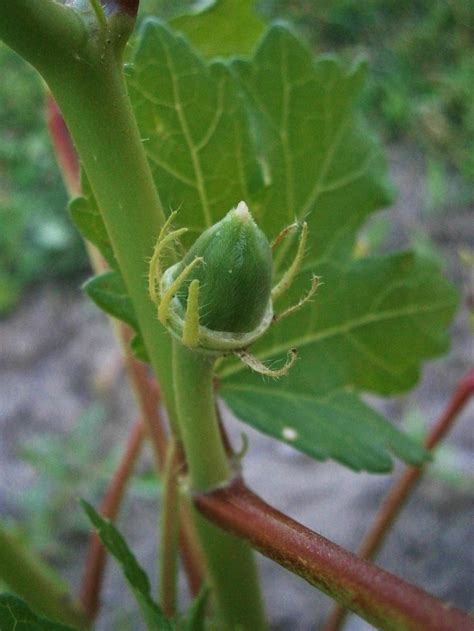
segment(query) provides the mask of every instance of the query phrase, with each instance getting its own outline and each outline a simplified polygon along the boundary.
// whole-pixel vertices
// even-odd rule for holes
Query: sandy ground
[[[34,528],[34,520],[23,499],[27,493],[40,495],[45,474],[18,456],[25,444],[49,437],[62,438],[65,461],[83,410],[99,403],[104,411],[104,420],[89,439],[96,450],[95,461],[87,463],[97,477],[97,460],[105,459],[113,447],[122,443],[136,411],[127,387],[113,335],[105,318],[73,287],[49,284],[30,291],[14,314],[0,322],[0,517],[26,522],[25,532]],[[474,402],[466,408],[448,441],[450,461],[439,474],[428,474],[402,514],[377,562],[383,567],[465,609],[474,608],[474,547],[472,543],[474,516],[474,433],[472,429]],[[226,419],[232,436],[238,441],[243,428],[250,437],[250,448],[244,462],[247,482],[268,501],[301,522],[349,549],[355,549],[393,478],[353,473],[334,463],[318,463],[243,426],[232,419]],[[446,208],[441,215],[426,217],[423,211],[422,162],[402,149],[391,150],[391,171],[401,194],[391,216],[397,222],[390,241],[399,245],[415,230],[425,230],[438,245],[446,261],[446,272],[466,296],[471,291],[467,270],[459,264],[458,248],[474,245],[474,225],[471,208]],[[396,422],[416,413],[430,424],[436,420],[457,381],[472,364],[473,348],[469,331],[467,311],[464,306],[453,325],[453,344],[447,358],[427,364],[419,387],[410,395],[383,402],[373,400]],[[259,559],[268,611],[273,630],[305,631],[320,629],[331,602],[302,581],[265,559]],[[85,482],[87,469],[77,473],[77,486],[58,503],[69,519],[55,518],[48,526],[52,540],[72,545],[66,558],[53,547],[48,556],[77,590],[86,541],[85,524],[74,497],[79,494],[97,502],[101,479],[91,490]],[[150,572],[152,579],[156,576],[156,515],[159,499],[142,496],[135,490],[124,506],[119,524],[138,558]],[[136,611],[121,576],[110,565],[103,594],[104,605],[97,629],[142,629],[132,612]],[[352,631],[371,628],[354,616],[348,626]],[[138,467],[143,474],[150,470],[150,457],[146,453]],[[457,483],[446,482],[446,472],[454,467]],[[57,511],[57,494],[49,490],[45,501],[54,501]]]

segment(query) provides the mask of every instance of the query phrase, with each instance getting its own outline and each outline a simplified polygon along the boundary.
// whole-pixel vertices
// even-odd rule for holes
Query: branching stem
[[[226,487],[195,496],[194,501],[199,511],[209,519],[236,536],[242,537],[263,554],[304,579],[359,615],[377,628],[386,631],[473,631],[473,623],[470,616],[438,600],[421,590],[361,559],[293,520],[267,504],[245,486],[241,479],[236,479]]]
[[[364,559],[373,559],[382,546],[386,537],[417,483],[427,467],[415,467],[411,466],[406,468],[403,474],[392,487],[384,501],[372,525],[358,551],[358,555]],[[433,427],[425,442],[425,447],[429,450],[433,450],[446,435],[469,399],[474,395],[474,370],[472,370],[460,381],[447,407]],[[348,613],[343,607],[335,607],[329,617],[323,631],[338,631],[342,629]]]
[[[213,373],[214,359],[185,347],[175,341],[173,354],[176,401],[181,434],[187,459],[191,492],[212,490],[230,482],[234,474],[229,462],[222,439],[221,432],[216,414],[213,387]],[[233,631],[238,628],[247,631],[259,631],[266,628],[253,553],[247,543],[224,532],[195,512],[194,516],[206,560],[209,578],[217,607],[219,629]]]

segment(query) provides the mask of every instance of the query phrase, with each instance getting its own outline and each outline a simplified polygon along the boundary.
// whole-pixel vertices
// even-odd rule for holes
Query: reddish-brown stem
[[[410,466],[406,468],[402,475],[393,486],[386,497],[376,517],[374,522],[363,541],[358,551],[359,557],[372,560],[380,549],[389,531],[426,468]],[[469,399],[474,393],[474,370],[472,370],[460,381],[445,410],[433,427],[425,441],[425,447],[432,451],[445,436],[452,426]],[[325,626],[324,631],[339,631],[342,627],[348,613],[341,607],[337,606],[332,611]]]
[[[80,195],[80,167],[78,158],[72,140],[56,102],[49,93],[46,102],[47,120],[50,137],[52,141],[57,161],[59,165],[67,188],[70,193],[75,196]]]
[[[159,390],[156,382],[150,375],[148,367],[143,363],[135,359],[131,353],[129,343],[132,333],[129,327],[120,322],[119,327],[119,336],[122,343],[127,370],[140,413],[152,444],[156,470],[158,474],[163,470],[166,458],[167,442],[167,437],[158,407],[159,403]]]
[[[129,435],[125,451],[106,493],[100,509],[102,516],[112,520],[116,518],[129,480],[136,462],[141,451],[145,434],[145,427],[139,418],[134,424]],[[81,589],[80,598],[88,619],[93,620],[97,613],[99,606],[100,594],[106,559],[106,552],[95,532],[91,537],[85,565],[85,569]]]
[[[407,583],[348,552],[268,505],[244,485],[243,481],[238,479],[225,488],[193,497],[198,510],[210,520],[227,531],[248,541],[254,548],[312,584],[380,629],[412,631],[474,631],[474,621],[464,613],[440,602],[422,590]]]

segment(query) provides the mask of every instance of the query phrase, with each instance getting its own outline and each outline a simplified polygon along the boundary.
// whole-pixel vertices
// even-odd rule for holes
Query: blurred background
[[[98,504],[135,414],[117,347],[106,318],[88,303],[78,288],[89,272],[87,256],[66,212],[67,198],[54,158],[45,123],[43,85],[34,70],[0,44],[0,518],[59,569],[77,588],[88,529],[75,500],[81,495]],[[420,436],[438,418],[454,387],[473,360],[474,192],[474,4],[469,0],[416,0],[408,4],[390,0],[293,0],[266,0],[258,5],[262,15],[292,22],[317,53],[337,52],[349,61],[364,55],[370,62],[369,82],[359,106],[385,143],[398,199],[393,209],[378,214],[360,236],[358,247],[361,255],[398,247],[413,247],[438,260],[461,293],[461,308],[452,328],[453,345],[448,356],[427,366],[417,392],[387,401],[372,401],[408,431]],[[399,522],[379,560],[382,565],[465,609],[472,608],[474,556],[467,536],[474,517],[473,405],[467,408]],[[392,478],[354,474],[333,463],[316,463],[249,430],[251,445],[246,461],[249,483],[268,500],[315,530],[354,550]],[[281,569],[264,561],[265,589],[274,629],[319,629],[330,602]],[[159,500],[150,460],[145,453],[122,514],[134,514],[134,521],[123,519],[123,529],[140,560],[154,573],[154,527]],[[138,629],[120,578],[110,571],[103,596],[107,603],[97,628]],[[365,630],[369,626],[353,619],[348,628]],[[238,439],[240,427],[229,419],[231,430]],[[165,12],[166,3],[156,3]]]

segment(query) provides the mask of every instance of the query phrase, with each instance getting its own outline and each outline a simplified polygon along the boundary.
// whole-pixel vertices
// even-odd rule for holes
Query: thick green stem
[[[208,491],[231,482],[233,474],[222,440],[215,409],[213,386],[213,360],[197,352],[191,351],[176,342],[173,353],[173,365],[175,384],[175,392],[180,429],[189,469],[189,480],[192,491]],[[258,631],[266,628],[258,579],[253,552],[247,544],[217,528],[196,512],[194,516],[205,555],[209,578],[216,600],[220,629]]]
[[[81,628],[86,628],[86,619],[79,606],[71,601],[67,591],[54,576],[51,570],[47,567],[35,556],[26,550],[24,545],[11,535],[0,528],[0,579],[5,582],[9,589],[25,600],[34,611],[54,620]]]
[[[166,406],[173,420],[174,404],[171,375],[171,348],[168,334],[157,321],[156,311],[147,294],[147,263],[164,217],[160,202],[150,172],[128,98],[121,69],[111,65],[105,72],[88,71],[72,85],[80,85],[80,95],[74,98],[65,79],[61,78],[51,86],[73,137],[83,164],[102,213],[128,290],[134,305],[142,334],[153,366],[158,376]],[[80,96],[82,105],[78,108],[77,100]]]
[[[84,20],[71,8],[51,0],[15,0],[15,2],[0,2],[0,36],[40,71],[61,109],[100,208],[128,291],[134,305],[140,328],[168,410],[173,421],[175,412],[171,365],[171,346],[169,336],[157,321],[155,309],[147,294],[147,264],[164,217],[128,97],[122,67],[121,52],[134,20],[124,12],[107,18],[107,25],[95,22],[90,15]],[[215,414],[212,387],[212,364],[180,348],[177,353],[176,391],[180,400],[180,427],[186,434],[184,442],[194,488],[202,491],[230,481],[231,471],[221,442]],[[257,630],[265,628],[254,562],[250,547],[197,516],[197,521],[220,614],[224,622],[220,628]]]

